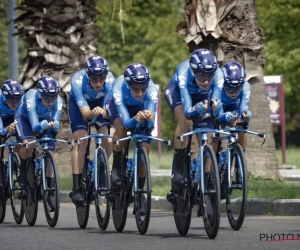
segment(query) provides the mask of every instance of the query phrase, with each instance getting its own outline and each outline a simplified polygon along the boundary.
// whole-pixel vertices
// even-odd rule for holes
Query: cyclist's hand
[[[243,113],[242,111],[242,116],[243,120],[248,121],[252,118],[252,113],[249,111],[244,111]]]
[[[58,131],[58,130],[60,126],[59,122],[55,120],[52,121],[51,120],[48,124],[48,128],[49,127],[53,128],[54,131]]]
[[[211,99],[211,105],[213,112],[219,111],[218,110],[218,104],[216,100],[215,99]]]
[[[144,116],[145,114],[145,118],[148,122],[149,121],[153,120],[155,116],[154,116],[153,112],[152,112],[148,110],[143,110]]]
[[[15,132],[15,125],[16,124],[12,123],[7,127],[8,132],[13,133]]]
[[[208,108],[208,102],[206,99],[204,102],[200,102],[195,105],[196,110],[199,114],[202,118],[205,114]]]
[[[146,119],[145,115],[143,111],[140,111],[136,114],[135,119],[137,122],[143,122],[144,120],[145,119]]]
[[[225,114],[225,118],[227,123],[232,122],[236,122],[238,118],[238,116],[237,115],[232,113],[233,112],[226,112]]]
[[[96,107],[93,109],[91,111],[93,115],[94,116],[98,116],[102,115],[104,111],[103,110],[103,109],[97,106],[98,107]]]

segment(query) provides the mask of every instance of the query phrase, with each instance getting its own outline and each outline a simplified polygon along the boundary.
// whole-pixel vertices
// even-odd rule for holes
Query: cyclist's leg
[[[125,142],[121,142],[118,146],[114,143],[112,147],[113,149],[113,161],[111,173],[111,184],[114,186],[118,186],[122,185],[121,168],[122,153],[125,145]],[[111,122],[114,126],[115,127],[115,131],[113,135],[113,141],[115,141],[126,136],[126,131],[120,118],[118,114],[114,103],[112,99],[113,98],[108,98],[107,102],[106,103],[106,113]]]
[[[81,181],[81,175],[83,171],[85,160],[85,156],[87,144],[87,140],[80,141],[80,146],[78,149],[78,144],[75,142],[71,155],[72,172],[73,178],[73,191],[71,197],[73,203],[84,203],[84,198],[80,191]],[[88,132],[87,131],[87,125],[81,114],[79,109],[74,99],[75,98],[69,98],[68,109],[68,114],[70,122],[74,140],[87,136]]]
[[[187,138],[185,138],[183,143],[176,137],[188,131],[188,124],[186,119],[184,113],[179,90],[173,82],[172,79],[167,86],[165,93],[165,97],[168,104],[171,109],[174,113],[176,117],[177,122],[176,127],[174,133],[174,148],[175,152],[174,153],[172,170],[173,174],[172,183],[177,185],[183,184],[184,179],[183,178],[183,168],[185,163],[185,159],[187,142]]]
[[[27,143],[34,140],[34,138],[30,123],[28,119],[21,115],[17,113],[15,117],[15,124],[17,132],[17,139],[23,143]],[[34,146],[35,145],[31,145],[30,144],[28,148],[22,147],[20,148],[18,153],[19,153],[21,163],[20,166],[20,172],[17,178],[18,181],[21,187],[23,187],[26,191],[27,187],[27,163],[29,158],[32,154]]]

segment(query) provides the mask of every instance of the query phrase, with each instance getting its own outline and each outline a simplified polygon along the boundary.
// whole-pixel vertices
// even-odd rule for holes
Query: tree
[[[263,80],[263,69],[265,60],[262,54],[264,39],[263,33],[258,24],[255,2],[255,0],[240,1],[224,0],[206,0],[202,1],[190,0],[185,4],[186,17],[186,21],[179,24],[178,29],[182,34],[187,35],[185,39],[191,52],[198,48],[206,48],[211,50],[216,54],[220,64],[222,65],[226,62],[233,59],[239,61],[246,68],[247,79],[251,85],[250,111],[251,109],[255,117],[250,123],[249,129],[267,133],[267,140],[264,147],[260,147],[261,141],[254,138],[249,137],[246,156],[248,169],[253,176],[259,176],[268,179],[280,179],[280,175],[278,171],[278,164],[275,152],[275,145],[272,128],[269,116],[269,111],[265,88]]]

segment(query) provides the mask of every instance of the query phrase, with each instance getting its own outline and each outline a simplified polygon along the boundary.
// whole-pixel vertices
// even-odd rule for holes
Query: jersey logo
[[[246,94],[246,99],[249,100],[251,91],[248,91]]]
[[[113,82],[113,78],[111,78],[107,77],[106,80],[107,83],[112,83]]]
[[[62,103],[61,103],[59,104],[58,105],[58,110],[62,110]]]
[[[30,111],[31,109],[31,101],[30,100],[26,100],[26,103],[27,111]]]
[[[84,103],[82,102],[81,100],[77,102],[77,105],[80,106]]]
[[[81,86],[82,84],[83,76],[80,76],[79,79],[78,79],[74,82],[77,82],[75,83]]]
[[[178,77],[179,81],[179,86],[180,88],[184,88],[186,79],[184,76],[179,75]]]
[[[114,100],[116,105],[120,105],[121,103],[121,98],[120,94],[113,93],[115,94],[113,94]]]
[[[217,84],[219,88],[222,88],[224,83],[224,79],[222,79],[218,81]]]
[[[156,92],[154,92],[150,94],[151,98],[154,102],[157,102],[158,98],[157,95],[159,94]]]

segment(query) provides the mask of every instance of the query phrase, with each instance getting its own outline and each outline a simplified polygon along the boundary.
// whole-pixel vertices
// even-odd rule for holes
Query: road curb
[[[249,198],[247,203],[247,207],[246,214],[249,215],[260,215],[269,214],[287,216],[300,216],[300,199],[279,199],[275,200],[263,198]],[[152,200],[151,205],[152,209],[157,209],[161,210],[172,211],[172,204],[167,201],[165,196],[152,196]],[[70,191],[60,191],[60,202],[67,203],[71,202],[69,195]],[[221,200],[221,212],[226,213],[225,200]],[[232,202],[232,208],[235,209],[235,207],[239,206],[241,202],[240,200],[236,200]],[[194,206],[193,212],[197,212],[198,206]]]

